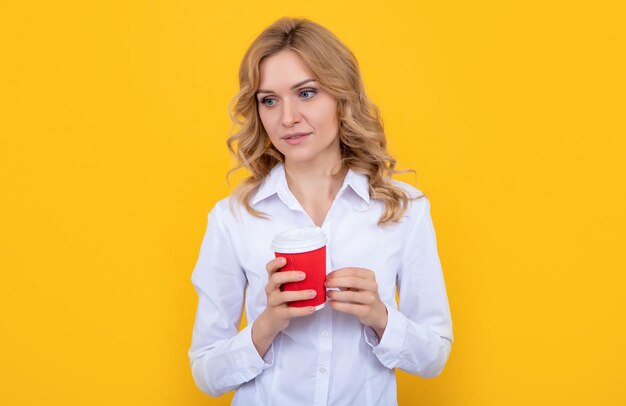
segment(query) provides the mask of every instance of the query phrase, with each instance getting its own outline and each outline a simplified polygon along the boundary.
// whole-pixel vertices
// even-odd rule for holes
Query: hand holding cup
[[[272,330],[277,332],[286,328],[289,324],[289,320],[293,317],[299,317],[309,315],[315,311],[314,306],[298,307],[292,307],[288,305],[290,302],[310,299],[316,296],[316,291],[311,289],[300,290],[296,291],[285,291],[280,288],[287,283],[295,283],[303,281],[306,277],[304,272],[296,270],[278,272],[279,269],[285,266],[286,261],[283,257],[279,257],[268,262],[266,267],[268,274],[268,282],[265,288],[267,300],[267,306],[263,313],[266,315]]]
[[[288,327],[291,318],[309,315],[325,306],[326,296],[324,283],[326,278],[326,237],[319,227],[307,227],[301,229],[291,230],[276,236],[272,244],[276,258],[267,263],[268,281],[265,288],[267,303],[265,309],[253,323],[252,332],[252,340],[259,354],[263,356],[278,333]]]

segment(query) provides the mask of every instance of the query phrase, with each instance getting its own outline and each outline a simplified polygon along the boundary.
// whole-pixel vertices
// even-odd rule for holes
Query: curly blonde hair
[[[239,74],[240,89],[229,105],[229,115],[233,123],[233,128],[240,126],[239,130],[228,138],[227,147],[238,163],[227,174],[242,168],[248,169],[251,175],[238,184],[233,192],[236,202],[241,203],[252,216],[267,218],[266,214],[255,209],[250,204],[251,195],[276,164],[284,162],[284,156],[274,147],[261,122],[259,115],[256,94],[260,79],[260,65],[264,59],[286,49],[293,51],[303,59],[322,88],[335,97],[338,103],[339,134],[342,164],[355,171],[369,176],[370,197],[384,202],[384,209],[378,223],[398,222],[406,212],[409,200],[425,197],[411,197],[407,191],[391,183],[391,175],[396,173],[415,172],[411,170],[400,171],[395,169],[396,161],[386,150],[386,139],[379,109],[366,95],[357,60],[351,51],[330,31],[318,24],[307,19],[282,17],[264,30],[253,42],[247,50],[240,65]]]

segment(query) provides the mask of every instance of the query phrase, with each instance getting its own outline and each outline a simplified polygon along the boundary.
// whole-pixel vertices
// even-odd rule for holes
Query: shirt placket
[[[329,387],[331,370],[332,348],[332,310],[328,304],[320,311],[320,321],[317,340],[318,340],[318,354],[315,373],[314,406],[326,406],[328,402]],[[325,218],[321,228],[327,238],[326,253],[326,265],[327,273],[332,271],[332,264],[331,259],[332,246],[331,242],[332,236],[332,225],[333,213],[338,210],[339,200],[346,187],[345,183],[338,193]],[[291,192],[287,190],[279,190],[279,197],[287,204],[290,209],[299,211],[308,219],[311,224],[315,224]]]
[[[314,403],[315,406],[323,406],[327,405],[330,380],[332,351],[332,310],[329,304],[328,304],[321,310],[321,314],[318,334],[318,356],[316,368],[315,390]],[[331,271],[330,251],[331,231],[330,211],[326,220],[322,226],[323,231],[327,237],[326,258],[326,265],[327,273]]]

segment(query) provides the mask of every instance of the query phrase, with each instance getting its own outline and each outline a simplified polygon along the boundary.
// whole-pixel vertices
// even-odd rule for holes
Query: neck
[[[323,162],[316,165],[310,164],[293,164],[286,162],[284,166],[288,185],[293,194],[301,201],[313,201],[323,199],[333,199],[341,187],[348,169],[346,166],[342,166],[341,160],[339,159],[334,162]]]

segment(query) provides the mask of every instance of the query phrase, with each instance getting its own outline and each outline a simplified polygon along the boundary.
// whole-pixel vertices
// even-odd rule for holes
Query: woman
[[[235,389],[234,405],[397,405],[394,367],[425,377],[437,377],[447,360],[453,339],[449,307],[427,198],[410,185],[391,179],[396,161],[387,154],[385,136],[377,108],[367,99],[356,59],[344,44],[325,28],[306,19],[281,18],[269,27],[250,45],[239,70],[240,91],[234,100],[233,121],[241,127],[228,141],[229,151],[253,174],[239,185],[232,196],[218,202],[208,215],[208,224],[191,281],[200,297],[189,355],[193,377],[199,389],[214,397]],[[300,271],[277,272],[283,265],[270,248],[273,237],[280,232],[313,225],[321,227],[327,237],[328,272],[327,281],[329,305],[317,311],[312,307],[289,307],[287,302],[311,298],[315,291],[281,291],[280,285],[302,279]],[[238,332],[244,300],[248,326]],[[394,299],[398,288],[399,308]]]

